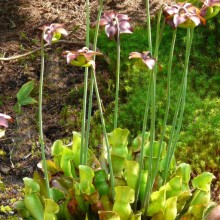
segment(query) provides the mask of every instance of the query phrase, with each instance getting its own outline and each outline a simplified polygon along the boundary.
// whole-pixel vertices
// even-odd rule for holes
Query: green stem
[[[151,26],[150,13],[149,0],[146,0],[146,6],[147,20],[147,25],[148,29],[147,27],[148,40],[148,44],[150,53],[152,54],[153,49],[152,47],[152,43],[151,30]]]
[[[112,164],[110,150],[109,145],[108,138],[106,130],[105,122],[102,109],[101,101],[99,93],[96,79],[95,70],[91,72],[92,73],[94,80],[95,91],[96,93],[98,104],[99,109],[100,113],[101,120],[104,136],[107,152],[107,158],[109,166],[110,174],[110,180],[111,196],[109,197],[114,198],[115,193],[114,192],[114,177]]]
[[[146,128],[147,123],[148,113],[150,101],[150,95],[153,82],[153,75],[151,72],[149,83],[147,95],[147,98],[145,108],[143,123],[142,128],[142,135],[141,150],[140,154],[139,167],[140,167],[138,176],[136,188],[135,193],[135,202],[134,207],[135,211],[137,209],[137,205],[140,189],[140,185],[141,181],[143,164],[144,154],[144,140]],[[148,30],[147,28],[148,40],[148,45],[150,53],[152,54],[152,48],[151,29],[150,13],[149,4],[149,0],[146,0],[146,6],[147,22]]]
[[[151,74],[150,77],[148,88],[146,100],[144,116],[142,128],[142,136],[141,141],[142,139],[141,146],[140,156],[139,165],[139,172],[137,182],[135,193],[135,203],[134,207],[135,211],[137,208],[137,204],[140,190],[140,186],[141,182],[142,172],[141,172],[143,167],[144,151],[144,143],[145,133],[147,125],[148,114],[150,101],[150,94],[151,90],[150,90],[153,78],[153,74]]]
[[[188,67],[192,41],[192,34],[190,28],[188,28],[187,31],[187,37],[186,50],[185,61],[184,72],[182,80],[180,93],[179,95],[177,104],[173,121],[172,128],[168,145],[168,149],[167,156],[165,164],[166,164],[165,170],[163,174],[163,184],[165,184],[167,180],[168,173],[170,166],[171,161],[175,150],[175,145],[173,144],[178,138],[178,130],[180,130],[182,122],[182,118],[184,109],[187,83]],[[178,126],[177,125],[177,119],[179,114],[179,110],[180,112],[180,118]],[[176,125],[177,127],[177,129],[176,130]]]
[[[166,22],[165,24],[165,18],[164,18],[162,23],[161,28],[159,39],[159,45],[161,42],[162,38],[162,34],[164,30]],[[162,7],[161,10],[163,9]]]
[[[44,67],[44,41],[43,37],[45,33],[45,31],[44,30],[42,35],[41,42],[41,69],[40,74],[39,91],[39,130],[40,140],[42,158],[43,164],[44,174],[46,186],[47,193],[49,198],[52,199],[52,195],[50,191],[49,180],[47,166],[46,158],[45,153],[45,149],[43,135],[43,127],[42,110],[42,105],[43,87]]]
[[[154,181],[155,176],[154,176],[152,168],[153,160],[153,146],[155,139],[155,127],[156,113],[155,109],[156,101],[156,79],[158,68],[158,64],[154,66],[153,73],[153,79],[151,95],[152,99],[151,100],[151,119],[150,138],[150,149],[149,162],[148,173],[147,184],[145,190],[145,194],[144,201],[142,205],[143,208],[144,206],[146,211],[149,204],[150,196],[152,188],[152,185]],[[159,51],[160,39],[162,35],[160,26],[162,13],[162,9],[161,7],[158,13],[157,24],[156,38],[155,47],[154,57],[158,62],[158,55]]]
[[[94,73],[92,73],[91,76],[89,99],[88,114],[87,127],[86,131],[85,148],[86,153],[88,150],[89,137],[90,129],[91,120],[92,104],[93,93],[94,83]],[[97,43],[99,28],[100,19],[103,6],[103,0],[100,0],[99,8],[98,12],[97,23],[95,31],[94,41],[93,46],[93,51],[96,51],[97,47]],[[87,161],[87,153],[85,156],[85,161]],[[94,56],[94,60],[95,62],[95,58]],[[90,71],[94,71],[93,69]]]
[[[89,99],[88,114],[87,127],[86,131],[85,146],[85,152],[89,151],[88,150],[89,137],[90,129],[91,120],[92,104],[93,92],[94,82],[93,73],[91,76],[90,86]],[[88,155],[86,152],[85,156],[85,160],[87,163],[87,159]]]
[[[155,111],[156,93],[156,72],[155,67],[154,70],[152,72],[152,77],[151,94],[151,117],[150,134],[150,150],[149,161],[148,172],[147,185],[146,185],[144,201],[143,200],[142,208],[148,206],[148,200],[149,202],[148,196],[149,198],[149,192],[150,184],[152,177],[152,167],[153,149],[153,144],[155,140]]]
[[[114,119],[114,129],[117,128],[118,114],[118,105],[119,91],[119,87],[120,71],[120,34],[119,23],[117,19],[116,18],[117,27],[117,31],[118,29],[117,34],[117,59],[116,76],[116,87],[115,102]]]
[[[90,19],[89,4],[89,0],[86,0],[86,47],[89,48],[90,37],[89,32],[90,34]]]
[[[88,82],[88,67],[85,68],[84,79],[84,87],[83,100],[83,104],[82,119],[82,123],[81,140],[81,145],[80,160],[80,164],[85,164],[85,160],[86,156],[84,156],[88,153],[85,150],[85,131],[86,115],[86,106],[87,98]]]
[[[85,132],[86,114],[86,104],[87,100],[88,82],[88,67],[85,67],[84,80],[84,86],[83,103],[82,120],[82,134],[81,147],[80,160],[80,164],[86,164],[87,153],[85,143]],[[86,47],[89,48],[89,40],[90,24],[89,7],[89,0],[86,0]]]
[[[150,150],[149,161],[148,174],[148,178],[146,179],[150,180],[151,179],[152,171],[152,153],[153,144],[155,137],[155,107],[156,89],[156,73],[155,68],[154,68],[152,72],[152,76],[151,95],[151,116],[150,135]],[[149,5],[149,0],[146,1],[147,15],[148,34],[148,39],[149,49],[152,55],[153,48],[152,46],[151,29],[150,10]],[[145,193],[144,206],[145,204],[146,198],[146,194]],[[145,188],[148,188],[148,184],[147,182],[147,187]],[[154,66],[156,67],[158,65]]]
[[[184,87],[182,100],[180,112],[180,116],[179,117],[176,131],[173,144],[172,147],[171,155],[173,155],[175,151],[181,128],[182,124],[184,111],[185,107],[186,92],[187,86],[187,78],[188,72],[189,60],[191,49],[192,42],[193,38],[193,35],[194,29],[191,29],[190,38],[189,47],[187,51],[188,51],[188,54],[186,55],[187,59],[185,61],[185,72]]]
[[[166,130],[166,126],[169,113],[170,103],[170,94],[171,76],[172,70],[173,54],[175,45],[177,29],[174,29],[173,34],[170,51],[169,55],[168,68],[167,88],[167,98],[166,109],[163,122],[162,132],[160,140],[158,153],[157,158],[156,167],[154,173],[154,181],[156,177],[158,172],[160,159],[162,151],[163,150],[162,147],[163,142]],[[153,182],[152,181],[151,187],[153,186],[154,182]]]

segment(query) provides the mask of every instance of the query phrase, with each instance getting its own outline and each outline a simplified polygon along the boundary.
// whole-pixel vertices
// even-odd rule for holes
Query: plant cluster
[[[176,164],[174,155],[181,130],[186,98],[187,79],[189,68],[190,55],[193,38],[194,28],[201,24],[205,24],[206,20],[216,16],[220,7],[220,0],[206,0],[201,5],[201,9],[188,2],[182,2],[162,7],[158,12],[156,38],[154,48],[152,43],[150,14],[149,9],[149,1],[146,2],[147,14],[147,29],[148,50],[141,52],[130,52],[129,59],[138,59],[149,72],[149,83],[144,104],[142,131],[133,141],[131,145],[128,144],[129,130],[118,128],[118,119],[120,68],[120,59],[121,53],[120,42],[122,33],[132,34],[132,30],[130,23],[130,18],[126,15],[113,12],[105,12],[101,18],[103,2],[101,0],[96,27],[93,50],[89,50],[89,0],[86,4],[86,46],[81,49],[65,51],[62,55],[66,58],[68,64],[85,68],[82,120],[81,133],[73,132],[72,144],[67,146],[60,140],[55,141],[52,147],[52,160],[46,160],[43,130],[42,107],[44,71],[44,41],[50,44],[59,40],[62,34],[67,36],[67,32],[61,24],[53,24],[42,27],[41,50],[41,68],[39,88],[39,141],[41,146],[42,160],[38,165],[43,172],[44,178],[36,171],[33,178],[24,177],[25,189],[24,200],[15,203],[15,207],[24,219],[48,220],[53,219],[116,219],[120,220],[139,219],[159,219],[163,220],[182,219],[202,219],[210,206],[210,184],[215,175],[205,171],[191,181],[191,170],[190,165],[184,163]],[[99,26],[105,26],[105,31],[108,37],[116,41],[116,78],[114,110],[114,129],[111,133],[107,133],[101,100],[96,78],[96,68],[95,55],[103,55],[96,50]],[[157,74],[161,67],[159,56],[159,50],[163,29],[160,24],[163,13],[165,23],[173,29],[168,62],[167,99],[164,118],[159,140],[156,135],[156,82]],[[171,129],[167,143],[164,142],[170,105],[171,75],[177,28],[186,28],[186,46],[182,77],[174,110]],[[89,147],[89,140],[93,95],[93,90],[95,90],[102,128],[103,138],[100,158],[93,154]],[[0,114],[0,125],[7,127],[7,120],[11,120],[8,115]],[[29,89],[20,101],[20,106],[29,96],[31,89]],[[89,70],[91,70],[90,89],[89,97],[87,97]],[[147,132],[148,112],[150,112],[150,128]]]
[[[165,168],[166,152],[166,142],[163,143],[163,151],[160,157],[160,165],[157,185],[160,187],[151,194],[150,199],[151,200],[147,210],[143,208],[138,211],[134,211],[132,204],[135,200],[139,169],[139,165],[138,160],[140,156],[141,140],[141,136],[136,137],[131,146],[128,147],[128,142],[129,130],[117,128],[112,132],[108,134],[109,143],[111,146],[111,154],[115,183],[114,192],[114,202],[110,195],[111,190],[107,175],[108,171],[108,166],[106,152],[106,146],[102,147],[102,155],[98,158],[90,151],[87,165],[80,165],[81,141],[81,134],[73,131],[73,141],[71,147],[65,146],[61,140],[55,141],[52,147],[52,152],[53,160],[47,160],[48,170],[50,178],[50,183],[53,200],[46,199],[47,195],[44,178],[36,171],[33,178],[24,178],[25,188],[25,199],[15,204],[17,209],[24,219],[28,219],[30,215],[36,219],[56,219],[76,219],[115,219],[141,219],[141,212],[146,214],[154,219],[189,219],[202,219],[204,212],[208,206],[210,201],[210,183],[214,176],[211,173],[205,172],[193,179],[192,182],[193,188],[190,188],[190,178],[191,170],[190,165],[183,163],[176,166],[173,164],[172,173],[169,180],[166,184],[161,186],[162,176],[161,175]],[[145,185],[149,177],[146,169],[143,169],[142,174],[140,189],[137,206],[144,202],[145,196]],[[144,168],[148,167],[149,163],[150,151],[149,133],[145,133],[144,160]],[[159,142],[155,141],[154,148],[152,165],[155,170],[159,146]],[[38,166],[42,168],[41,162]]]

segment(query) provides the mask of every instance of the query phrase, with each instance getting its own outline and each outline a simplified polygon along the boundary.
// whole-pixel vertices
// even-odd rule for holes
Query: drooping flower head
[[[102,55],[102,53],[97,52],[90,50],[86,47],[83,47],[83,48],[76,51],[66,51],[62,54],[66,57],[67,61],[67,63],[69,63],[75,66],[86,67],[93,66],[91,67],[95,68],[95,61],[93,59],[94,56],[97,55]]]
[[[110,39],[112,39],[117,36],[119,30],[119,33],[132,33],[132,28],[129,22],[130,20],[130,19],[127,15],[123,14],[119,14],[113,11],[114,12],[105,12],[101,18],[100,21],[100,26],[105,26],[105,31],[107,35]]]
[[[201,16],[203,16],[206,20],[210,19],[214,17],[219,13],[220,9],[220,0],[204,0],[203,5],[201,11]]]
[[[192,28],[197,26],[202,23],[204,24],[207,22],[206,21],[200,14],[200,10],[196,7],[191,4],[192,3],[182,2],[184,3],[180,3],[174,4],[170,6],[166,6],[163,11],[163,15],[164,13],[166,23],[172,27],[173,28],[181,27],[184,28]]]
[[[62,24],[54,23],[50,25],[46,25],[39,29],[45,30],[44,31],[44,35],[43,37],[46,42],[50,44],[55,41],[59,40],[61,38],[61,34],[66,35],[68,35],[67,31],[64,28]]]
[[[129,58],[129,59],[134,58],[138,58],[142,59],[143,63],[150,69],[154,69],[153,68],[157,61],[155,61],[157,60],[151,57],[150,51],[145,51],[141,53],[137,52],[134,52],[130,53]]]
[[[2,126],[6,128],[8,127],[8,121],[11,122],[13,122],[13,119],[8,115],[0,113],[0,126]]]

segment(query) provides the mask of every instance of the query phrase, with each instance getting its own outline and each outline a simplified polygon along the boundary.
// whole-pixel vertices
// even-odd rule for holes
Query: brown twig
[[[14,56],[8,57],[0,57],[0,61],[9,61],[23,58],[28,56],[39,51],[40,51],[41,48],[39,47],[35,49],[26,53]],[[55,42],[52,44],[59,43],[72,44],[76,44],[83,47],[85,45],[84,41],[76,40],[72,41],[64,40],[59,40]],[[108,56],[104,54],[103,53],[103,57],[106,63],[109,64],[110,62],[110,60]],[[50,44],[48,43],[43,46],[46,47],[50,46]],[[93,44],[90,43],[89,47],[92,48],[93,48]],[[98,49],[97,47],[97,51],[101,51]]]
[[[19,59],[30,55],[39,51],[40,51],[41,48],[39,47],[35,49],[26,53],[14,56],[8,57],[0,57],[0,61],[7,61]],[[75,44],[82,45],[83,47],[84,43],[84,42],[76,40],[77,41],[74,41],[60,40],[55,42],[52,44],[56,43],[60,43]],[[50,44],[48,43],[44,45],[44,47],[48,47]]]

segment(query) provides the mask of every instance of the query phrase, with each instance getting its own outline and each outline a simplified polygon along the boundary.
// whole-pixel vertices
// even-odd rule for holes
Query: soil
[[[79,49],[84,45],[85,39],[85,5],[84,1],[78,0],[12,0],[0,1],[0,56],[5,58],[23,54],[38,48],[40,44],[39,37],[40,32],[39,28],[45,24],[58,23],[65,24],[66,29],[70,30],[65,42],[57,44],[47,47],[46,52],[44,88],[43,111],[44,130],[46,150],[47,157],[50,155],[50,147],[55,139],[66,138],[71,138],[73,130],[79,130],[79,124],[75,122],[81,108],[77,101],[82,98],[78,95],[73,97],[69,95],[72,88],[78,89],[82,88],[83,76],[84,70],[67,65],[65,60],[60,55],[62,51],[67,50]],[[40,151],[38,131],[37,105],[26,106],[22,108],[22,112],[18,113],[15,108],[16,102],[16,94],[23,84],[31,80],[35,81],[37,87],[39,79],[40,63],[40,54],[37,52],[19,59],[4,61],[0,61],[0,112],[5,113],[13,117],[14,121],[6,131],[6,135],[0,141],[0,149],[3,153],[0,156],[0,180],[4,182],[6,189],[0,188],[0,207],[12,204],[13,199],[19,199],[22,195],[22,178],[26,176],[31,176],[36,168],[37,164],[40,160]],[[132,23],[141,25],[145,23],[145,0],[127,0],[123,1],[107,0],[104,5],[104,11],[114,10],[121,13],[125,13],[132,17]],[[74,109],[68,118],[74,122],[65,127],[65,108],[67,104],[74,104]],[[90,2],[91,18],[92,22],[96,20],[97,10],[99,5],[98,1],[93,0]],[[162,1],[156,0],[151,2],[151,12],[153,16]],[[108,79],[109,73],[105,71],[100,77],[100,81]],[[38,92],[36,88],[32,93],[32,97],[37,98]],[[4,220],[6,216],[0,216]]]

